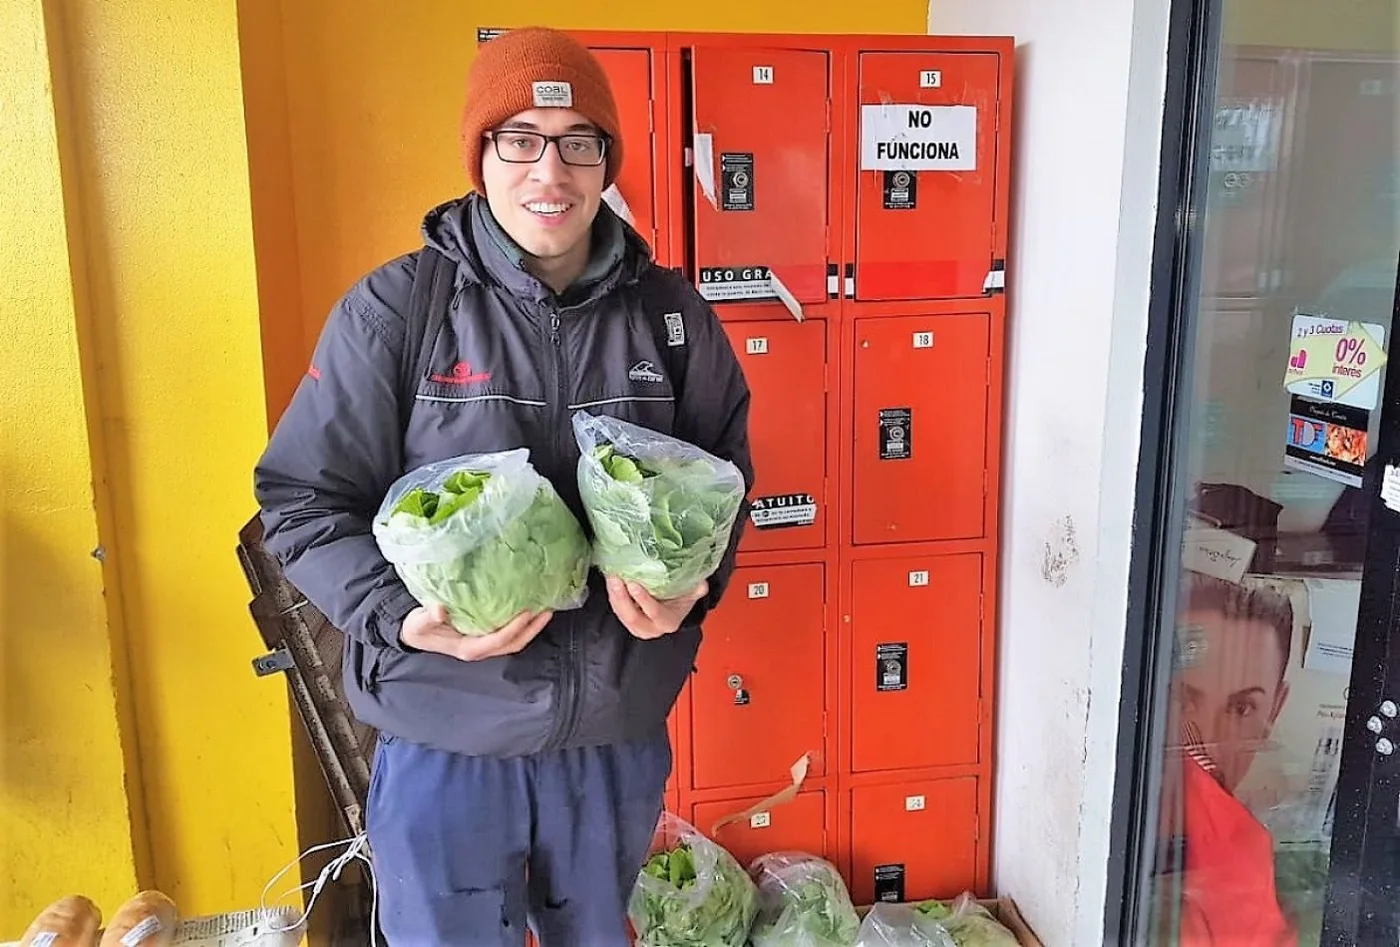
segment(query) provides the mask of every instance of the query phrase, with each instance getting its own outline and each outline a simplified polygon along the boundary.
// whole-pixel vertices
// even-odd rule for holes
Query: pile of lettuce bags
[[[745,947],[757,913],[758,903],[756,885],[729,852],[684,821],[664,812],[654,835],[651,853],[636,881],[629,900],[628,915],[634,929],[638,947]]]
[[[816,856],[797,852],[775,852],[759,856],[750,864],[749,873],[758,886],[759,912],[751,934],[751,947],[850,947],[855,943],[861,922],[844,882],[834,865]]]
[[[523,612],[576,609],[586,601],[591,552],[581,526],[550,483],[531,466],[527,449],[462,456],[423,466],[401,477],[390,487],[371,526],[380,550],[421,605],[444,605],[454,627],[467,636],[494,632]]]
[[[594,532],[593,560],[603,573],[638,583],[656,599],[667,600],[689,593],[714,572],[725,554],[747,489],[737,466],[684,441],[618,419],[577,412],[572,423],[581,454],[577,474],[581,497]]]

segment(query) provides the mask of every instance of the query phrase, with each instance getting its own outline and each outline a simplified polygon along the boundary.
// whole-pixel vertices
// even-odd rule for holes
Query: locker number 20
[[[748,597],[751,599],[767,599],[769,596],[769,585],[767,582],[749,583],[748,590]]]
[[[755,65],[753,68],[753,84],[773,84],[774,78],[773,66],[761,65]]]
[[[934,333],[925,331],[923,332],[917,332],[913,334],[913,347],[916,349],[923,349],[932,348],[934,344]]]

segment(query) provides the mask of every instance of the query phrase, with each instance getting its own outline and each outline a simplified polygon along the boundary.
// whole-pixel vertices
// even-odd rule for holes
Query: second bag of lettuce
[[[715,571],[725,553],[746,492],[742,474],[735,465],[682,440],[622,420],[580,412],[573,416],[574,431],[581,453],[577,474],[581,497],[594,532],[593,560],[603,573],[638,583],[658,600],[672,599],[690,592]]]

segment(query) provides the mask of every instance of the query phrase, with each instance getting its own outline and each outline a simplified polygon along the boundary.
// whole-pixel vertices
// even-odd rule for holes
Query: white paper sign
[[[712,206],[717,208],[715,193],[713,138],[710,133],[696,133],[693,138],[694,172],[704,197]]]
[[[956,171],[973,171],[977,169],[977,109],[972,106],[926,106],[902,104],[862,105],[861,126],[861,170]]]

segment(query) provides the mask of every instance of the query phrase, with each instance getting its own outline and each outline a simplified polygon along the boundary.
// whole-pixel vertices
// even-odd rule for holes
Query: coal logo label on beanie
[[[572,108],[573,104],[572,88],[571,83],[562,81],[538,81],[533,83],[533,99],[535,107],[551,107]]]

